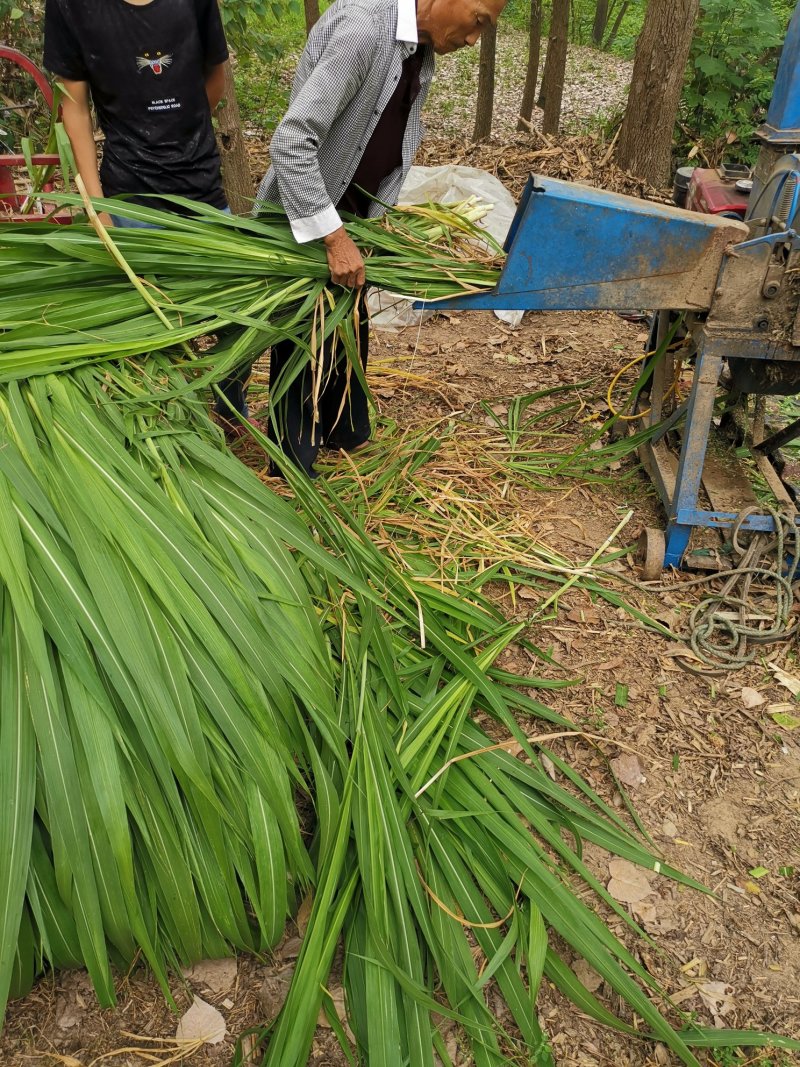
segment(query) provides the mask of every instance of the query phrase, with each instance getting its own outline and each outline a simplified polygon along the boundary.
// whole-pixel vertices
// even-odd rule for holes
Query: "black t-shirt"
[[[46,0],[44,64],[57,77],[88,82],[105,139],[100,176],[104,194],[175,194],[220,207],[226,206],[220,173],[220,163],[205,87],[205,73],[210,67],[226,61],[228,53],[217,0],[152,0],[146,5],[133,5],[124,0]],[[133,198],[141,203],[159,207],[157,200]]]

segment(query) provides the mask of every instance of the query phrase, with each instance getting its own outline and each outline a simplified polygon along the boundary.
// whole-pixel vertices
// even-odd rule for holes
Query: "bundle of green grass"
[[[636,956],[611,933],[601,913],[616,913],[638,936],[646,937],[582,861],[584,841],[700,890],[700,885],[662,864],[648,846],[546,743],[574,727],[522,692],[530,683],[495,666],[519,631],[489,607],[415,578],[377,549],[339,499],[287,470],[295,500],[278,497],[226,450],[207,412],[206,386],[277,337],[294,337],[300,360],[319,345],[312,329],[352,336],[353,295],[329,287],[320,251],[294,247],[285,220],[191,219],[145,212],[160,231],[119,231],[112,251],[88,228],[0,227],[0,928],[0,1010],[49,968],[87,967],[102,1005],[114,1001],[114,976],[141,955],[167,990],[170,970],[212,956],[268,951],[303,897],[314,894],[310,920],[285,1008],[262,1042],[264,1064],[299,1067],[307,1062],[337,946],[343,944],[346,1005],[356,1047],[337,1029],[353,1063],[423,1066],[450,1062],[439,1026],[456,1021],[477,1065],[553,1062],[535,1007],[541,981],[550,980],[584,1012],[613,1027],[664,1042],[684,1064],[697,1064],[691,1047],[767,1044],[767,1036],[686,1026]],[[473,221],[458,212],[432,208],[352,225],[368,257],[368,278],[412,295],[440,295],[493,284],[495,265],[475,262]],[[584,987],[564,957],[564,947],[584,958],[628,1007],[623,1020]],[[243,330],[215,359],[197,357],[187,342],[234,322]],[[490,986],[509,1009],[503,1026],[488,1007]],[[553,761],[557,782],[543,771],[542,754]]]

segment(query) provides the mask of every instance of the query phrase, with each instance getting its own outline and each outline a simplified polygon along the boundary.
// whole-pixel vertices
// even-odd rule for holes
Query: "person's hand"
[[[365,285],[365,269],[362,257],[356,245],[347,234],[344,227],[340,228],[324,238],[329,266],[333,283],[351,288],[357,288]]]
[[[101,223],[106,229],[110,229],[114,227],[114,224],[111,216],[106,212],[98,213],[98,218]]]

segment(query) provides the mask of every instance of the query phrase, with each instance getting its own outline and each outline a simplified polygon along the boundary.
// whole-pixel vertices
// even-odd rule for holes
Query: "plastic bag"
[[[454,165],[435,167],[411,167],[400,193],[398,204],[443,203],[460,201],[474,194],[495,207],[480,223],[500,244],[504,243],[516,211],[516,205],[511,195],[497,178],[482,169]],[[385,290],[371,289],[367,298],[371,325],[379,329],[398,330],[410,325],[418,324],[435,313],[434,309],[418,310],[413,308],[413,301]],[[497,310],[494,315],[515,328],[519,324],[525,312]]]

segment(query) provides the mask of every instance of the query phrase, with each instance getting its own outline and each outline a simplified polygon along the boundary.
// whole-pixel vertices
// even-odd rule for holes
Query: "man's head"
[[[506,0],[418,0],[417,19],[420,43],[431,45],[437,54],[446,54],[462,47],[476,44],[482,31],[491,24],[495,24],[505,5]]]

